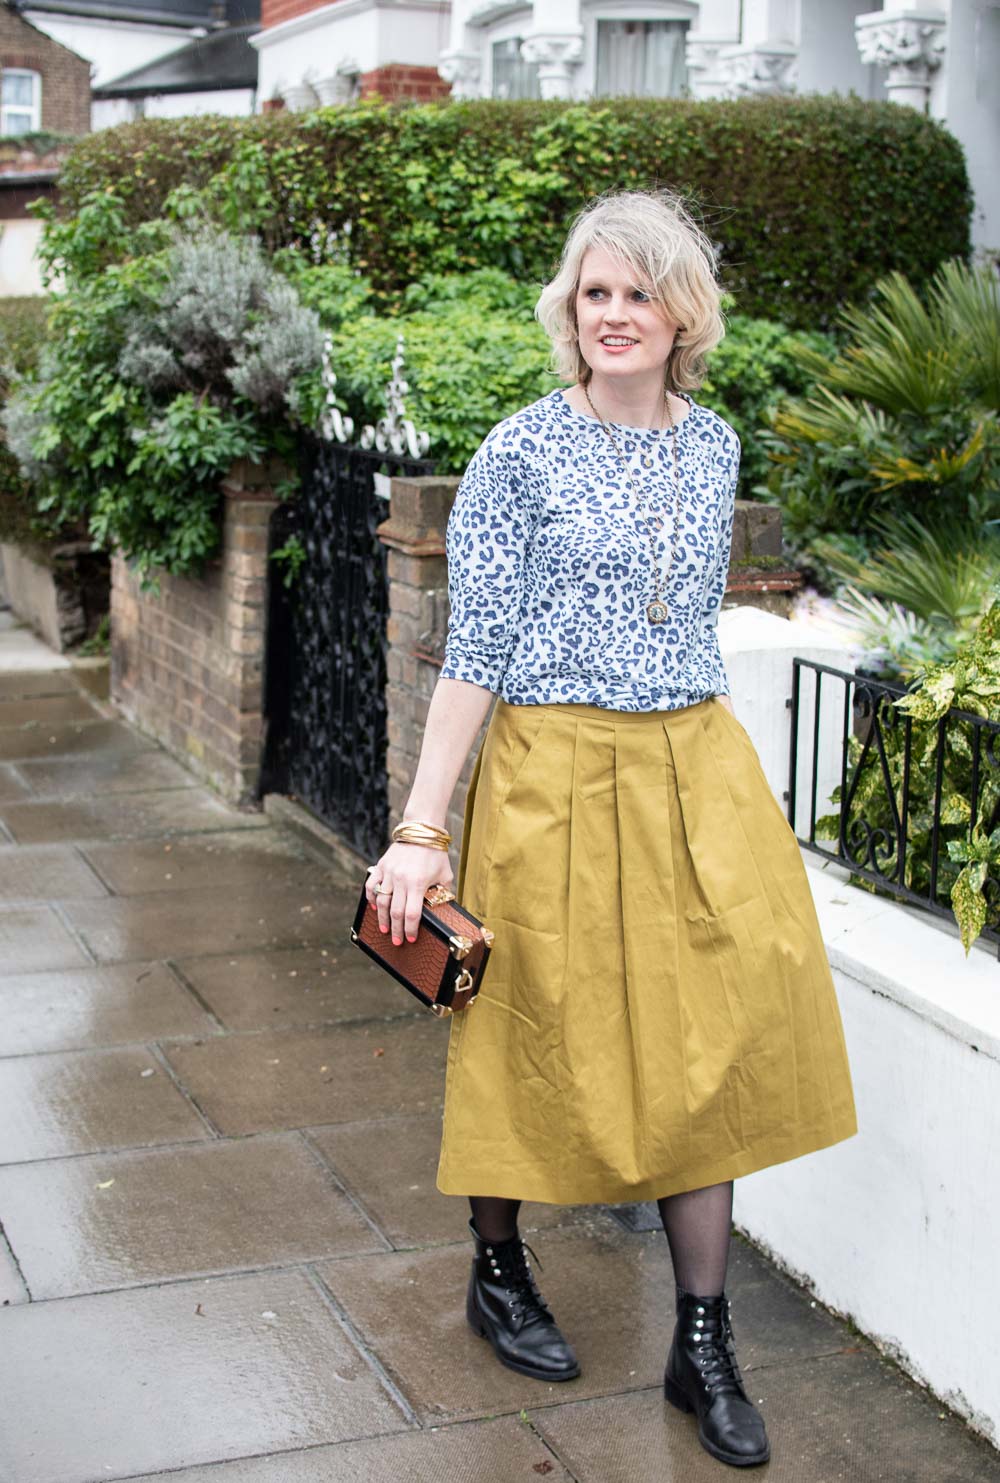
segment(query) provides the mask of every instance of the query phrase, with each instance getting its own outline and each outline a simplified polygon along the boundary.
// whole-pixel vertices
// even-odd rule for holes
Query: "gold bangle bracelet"
[[[411,844],[419,846],[447,851],[449,847],[441,842],[420,838],[410,838],[406,836],[399,836],[392,842],[397,843]]]
[[[432,839],[447,846],[451,841],[449,835],[406,826],[399,826],[393,833],[393,840],[404,837]]]
[[[403,820],[392,830],[392,836],[395,841],[404,831],[412,835],[419,834],[436,839],[441,840],[446,846],[451,843],[452,837],[448,831],[437,826],[418,820]]]

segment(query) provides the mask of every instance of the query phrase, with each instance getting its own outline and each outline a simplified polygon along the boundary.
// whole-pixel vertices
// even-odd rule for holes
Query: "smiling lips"
[[[620,336],[605,336],[600,339],[601,346],[612,353],[621,352],[630,348],[638,342],[630,337]]]

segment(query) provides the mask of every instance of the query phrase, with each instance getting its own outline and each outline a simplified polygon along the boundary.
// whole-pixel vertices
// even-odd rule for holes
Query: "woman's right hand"
[[[384,932],[391,932],[394,945],[415,940],[420,923],[425,893],[435,884],[450,886],[454,877],[447,852],[441,849],[394,841],[370,870],[365,888],[370,907],[377,909],[380,929]]]

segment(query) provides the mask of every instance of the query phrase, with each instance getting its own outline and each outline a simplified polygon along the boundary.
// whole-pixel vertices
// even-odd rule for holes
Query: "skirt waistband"
[[[580,702],[550,702],[534,704],[513,704],[498,696],[495,709],[503,715],[504,720],[517,720],[522,712],[527,717],[545,712],[549,717],[574,716],[582,720],[601,721],[608,725],[655,725],[657,721],[669,724],[671,718],[686,718],[701,712],[716,702],[714,696],[683,707],[637,711],[627,711]]]

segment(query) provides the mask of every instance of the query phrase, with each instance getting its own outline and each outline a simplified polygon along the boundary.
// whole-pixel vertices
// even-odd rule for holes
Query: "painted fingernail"
[[[402,939],[395,936],[392,937],[393,945],[402,945]]]
[[[373,911],[377,910],[375,902],[369,902],[369,909]]]
[[[416,937],[409,934],[407,934],[407,941],[412,943],[416,941]]]
[[[385,925],[380,924],[380,929],[382,933],[389,933],[389,927]]]

